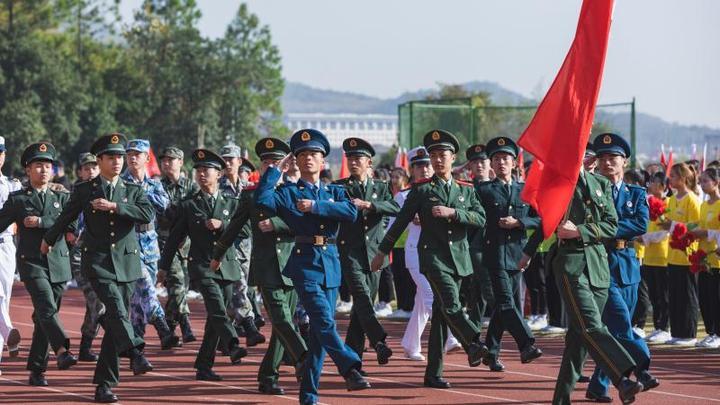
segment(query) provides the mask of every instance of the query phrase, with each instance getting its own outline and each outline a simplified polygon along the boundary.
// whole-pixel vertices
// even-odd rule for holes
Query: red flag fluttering
[[[570,202],[582,163],[586,146],[592,127],[596,104],[600,88],[607,49],[614,0],[584,0],[582,6],[574,40],[559,72],[528,127],[519,139],[519,145],[536,157],[521,197],[534,207],[542,219],[544,237],[549,237],[557,228]]]
[[[346,178],[350,176],[349,171],[346,154],[345,156],[344,152],[342,155],[341,166],[339,176],[340,179]]]
[[[146,163],[146,175],[151,178],[156,176],[160,176],[161,172],[158,165],[157,160],[151,147],[148,152],[148,160]]]

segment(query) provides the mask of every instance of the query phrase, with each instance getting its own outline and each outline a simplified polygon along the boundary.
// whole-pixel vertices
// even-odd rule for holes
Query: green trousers
[[[297,364],[303,357],[307,349],[305,342],[295,328],[293,321],[293,315],[299,298],[293,287],[266,287],[262,286],[259,288],[263,299],[263,303],[266,310],[272,326],[272,332],[268,347],[260,366],[257,379],[262,383],[272,383],[277,382],[279,375],[279,367],[282,362],[284,354],[287,352],[291,361]]]
[[[216,351],[219,346],[229,349],[233,346],[238,344],[238,340],[236,332],[229,317],[227,316],[226,309],[229,304],[232,295],[233,281],[222,280],[209,278],[203,278],[198,280],[193,280],[196,289],[202,294],[207,315],[203,339],[194,366],[197,369],[211,369],[214,364]]]
[[[447,329],[448,327],[466,351],[471,343],[479,341],[480,329],[463,311],[459,296],[459,292],[463,283],[469,279],[442,272],[424,273],[432,289],[434,297],[432,309],[431,327],[428,342],[428,362],[425,373],[425,377],[442,377],[443,367],[444,346],[447,339]]]
[[[98,361],[96,365],[93,383],[97,385],[116,386],[119,382],[119,359],[121,355],[126,356],[128,351],[133,348],[142,350],[145,344],[142,338],[136,335],[129,319],[128,311],[131,297],[135,287],[135,281],[121,283],[111,280],[90,279],[91,284],[97,296],[105,306],[106,310],[102,323],[105,331],[102,342]]]
[[[516,342],[518,349],[522,350],[535,343],[535,339],[527,324],[524,320],[521,313],[520,286],[522,282],[522,273],[518,271],[509,272],[503,269],[491,269],[489,273],[492,284],[495,301],[494,311],[488,327],[486,338],[486,344],[489,350],[489,356],[496,359],[499,355],[502,338],[505,329],[509,332]]]
[[[47,278],[38,278],[25,281],[25,286],[32,300],[34,311],[32,315],[34,327],[31,345],[27,363],[27,370],[38,372],[43,372],[47,369],[48,357],[48,343],[56,353],[61,347],[69,349],[69,341],[58,315],[64,290],[65,283],[51,283]]]
[[[608,294],[607,288],[596,288],[591,285],[586,274],[587,269],[577,275],[570,275],[559,269],[553,269],[557,286],[566,304],[569,322],[568,329],[565,339],[565,347],[553,397],[553,404],[571,404],[570,396],[581,373],[584,361],[588,353],[604,373],[616,384],[625,376],[629,375],[635,368],[634,361],[624,348],[616,341],[602,322],[601,314],[606,302]]]
[[[349,286],[350,292],[353,298],[353,304],[350,316],[350,320],[346,334],[346,344],[356,352],[361,359],[365,348],[365,341],[366,335],[372,348],[378,343],[385,340],[387,334],[375,315],[373,303],[379,287],[380,278],[381,272],[368,272],[356,269],[347,268],[343,270],[343,276]]]
[[[181,315],[187,315],[190,313],[186,298],[188,289],[186,283],[187,264],[186,260],[189,250],[189,244],[187,241],[180,250],[180,253],[176,253],[173,261],[170,267],[167,271],[165,282],[165,286],[168,294],[165,310],[166,318],[170,321],[177,321]]]

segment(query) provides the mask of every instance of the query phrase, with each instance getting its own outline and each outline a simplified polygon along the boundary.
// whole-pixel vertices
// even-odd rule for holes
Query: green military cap
[[[194,168],[201,167],[209,167],[217,169],[222,170],[226,168],[226,164],[224,160],[221,156],[214,152],[207,149],[196,149],[192,154],[193,166]]]
[[[276,138],[266,137],[268,138],[263,138],[258,141],[255,146],[255,153],[261,160],[268,159],[281,159],[290,153],[290,146],[285,142]]]
[[[342,146],[346,156],[366,156],[371,158],[375,155],[375,151],[373,147],[366,141],[359,138],[354,137],[352,138],[348,138],[344,140]]]
[[[486,153],[491,159],[494,154],[502,152],[512,155],[515,158],[517,158],[519,150],[515,142],[511,139],[507,137],[497,137],[488,141],[486,148]]]
[[[173,146],[169,146],[164,148],[159,156],[159,159],[162,159],[166,157],[180,159],[184,159],[184,153],[180,148]]]
[[[486,152],[486,146],[482,144],[475,144],[467,148],[465,153],[467,161],[471,161],[479,159],[485,160],[489,158]]]
[[[124,155],[126,154],[127,139],[123,134],[117,133],[111,133],[113,134],[104,135],[97,139],[93,144],[91,148],[91,153],[98,157],[103,154]]]
[[[91,153],[87,152],[86,152],[79,154],[78,162],[78,166],[82,166],[86,164],[97,164],[97,161],[96,156]]]
[[[23,152],[21,158],[21,165],[26,166],[35,161],[45,161],[54,162],[56,155],[56,149],[51,143],[47,142],[41,142],[37,143],[34,143],[28,146]]]
[[[256,169],[252,162],[247,159],[243,159],[243,160],[239,168],[240,173],[241,172],[245,171],[250,173],[255,171]]]
[[[428,152],[438,149],[445,150],[449,150],[453,153],[457,153],[459,149],[459,143],[456,137],[448,131],[440,129],[435,129],[426,134],[423,139],[423,143]]]

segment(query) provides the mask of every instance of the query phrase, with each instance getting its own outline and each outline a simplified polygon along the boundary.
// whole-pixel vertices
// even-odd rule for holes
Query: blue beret
[[[330,152],[330,145],[326,136],[320,131],[313,129],[301,129],[293,134],[290,140],[290,146],[293,154],[297,155],[302,152],[307,150],[316,151],[323,153],[323,156],[327,156]]]
[[[631,157],[631,148],[627,141],[619,135],[612,133],[605,133],[597,136],[593,142],[593,148],[598,156],[605,154],[610,154],[622,156],[626,158]]]

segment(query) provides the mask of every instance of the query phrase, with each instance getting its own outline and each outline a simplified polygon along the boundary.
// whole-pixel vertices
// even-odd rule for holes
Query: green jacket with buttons
[[[293,287],[293,282],[281,274],[290,256],[294,242],[294,235],[284,221],[278,217],[271,214],[265,209],[255,205],[255,185],[244,189],[241,195],[241,205],[244,209],[237,210],[230,223],[224,230],[213,251],[213,259],[220,260],[245,228],[249,220],[252,234],[252,249],[248,281],[249,285],[265,287]],[[257,224],[266,219],[270,220],[274,228],[273,232],[262,232]]]
[[[248,208],[241,207],[240,200],[228,193],[222,191],[218,192],[214,207],[210,206],[207,196],[201,191],[199,191],[180,202],[176,219],[166,242],[159,265],[159,269],[166,270],[170,268],[176,251],[181,242],[188,236],[190,240],[190,249],[188,255],[188,272],[191,280],[210,278],[232,281],[238,281],[241,275],[235,249],[228,249],[223,258],[220,269],[216,272],[210,270],[210,263],[214,249],[223,232],[229,225],[233,216],[238,209],[244,210]],[[222,228],[211,232],[205,225],[208,219],[219,219],[222,223]]]
[[[418,243],[418,250],[420,269],[422,273],[440,272],[462,277],[467,276],[473,273],[467,237],[471,228],[482,228],[485,224],[485,212],[478,199],[472,184],[452,180],[449,193],[436,174],[429,180],[413,184],[404,204],[379,247],[379,251],[388,254],[397,239],[417,213],[419,216],[422,228]],[[456,210],[455,218],[437,218],[432,215],[433,206],[445,206]]]
[[[351,177],[339,180],[333,183],[344,187],[350,199],[359,199],[372,203],[372,210],[358,210],[358,216],[354,222],[346,222],[341,224],[337,240],[342,268],[370,272],[370,263],[378,251],[378,247],[385,234],[385,228],[388,222],[388,216],[395,216],[400,211],[400,207],[394,199],[388,182],[368,178],[366,187],[357,179]],[[387,257],[383,267],[388,265]]]
[[[121,178],[117,181],[112,198],[108,198],[107,183],[99,176],[94,179],[77,185],[74,189],[63,211],[45,235],[44,240],[52,246],[82,211],[85,224],[81,269],[84,276],[90,279],[96,279],[100,281],[109,280],[120,282],[132,282],[142,277],[139,248],[135,231],[135,224],[147,224],[154,219],[154,210],[140,185],[124,182]],[[109,211],[95,210],[89,202],[101,197],[117,204],[117,209]]]
[[[577,276],[587,268],[589,283],[596,288],[609,288],[610,282],[610,275],[606,250],[603,244],[605,240],[614,238],[617,230],[618,219],[612,198],[611,184],[605,177],[583,172],[579,177],[569,209],[568,220],[576,225],[580,234],[580,238],[573,240],[560,240],[551,247],[547,257],[554,269],[558,269],[572,276]],[[543,239],[542,232],[535,232],[529,241],[525,249],[526,254],[532,256]]]
[[[68,201],[70,194],[65,191],[54,191],[48,188],[45,192],[45,199],[44,204],[39,193],[34,188],[25,188],[10,194],[8,199],[0,211],[0,229],[5,229],[13,223],[17,223],[17,247],[16,254],[18,271],[22,281],[40,278],[48,279],[52,283],[59,283],[69,281],[72,277],[69,259],[69,250],[65,240],[65,232],[61,233],[56,239],[54,248],[44,257],[40,252],[40,244],[47,230],[55,224],[57,218]],[[40,217],[40,223],[38,227],[27,228],[24,224],[24,219],[30,216]],[[66,232],[75,232],[76,222],[72,222],[66,227]]]

